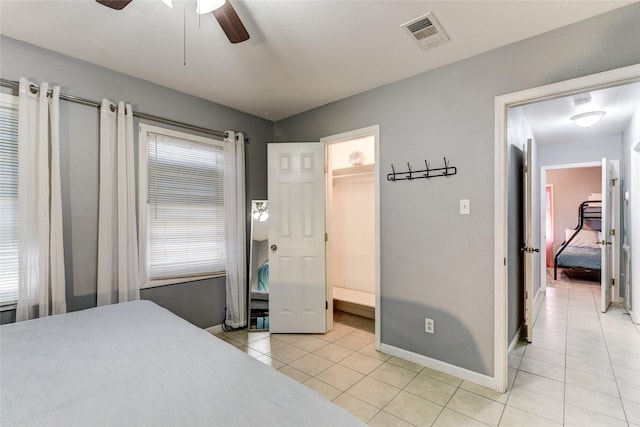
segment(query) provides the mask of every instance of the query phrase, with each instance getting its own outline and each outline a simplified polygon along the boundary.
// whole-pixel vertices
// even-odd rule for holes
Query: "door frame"
[[[601,166],[601,162],[584,162],[582,163],[576,163],[541,166],[540,180],[542,189],[546,189],[547,183],[546,177],[548,171],[564,169],[574,169],[590,167],[596,167]],[[540,196],[540,213],[541,225],[540,233],[541,242],[545,242],[546,234],[546,210],[547,206],[546,199],[546,194],[543,192]],[[541,264],[541,278],[546,278],[546,245],[541,244],[540,251],[540,257],[545,260],[543,267]],[[542,280],[540,291],[542,292],[546,290],[546,280]]]
[[[640,182],[640,139],[636,142],[632,142],[629,154],[630,156],[630,199],[629,212],[638,212],[640,209],[640,185],[637,183]],[[632,237],[629,246],[633,246],[630,252],[630,256],[631,270],[635,269],[636,272],[640,271],[640,215],[630,215]],[[640,274],[636,273],[635,279],[631,277],[632,281],[630,285],[632,289],[631,294],[632,298],[630,302],[631,308],[630,314],[633,322],[640,325]]]
[[[380,142],[380,124],[370,126],[325,137],[320,138],[320,142],[325,143],[325,152],[327,152],[327,146],[330,144],[367,136],[374,136],[374,171],[375,235],[375,344],[376,350],[380,351],[381,343],[380,331],[381,325],[380,280],[381,274],[380,251]],[[329,306],[327,318],[327,330],[331,329],[333,321],[333,304],[332,289],[327,276],[326,295]],[[329,263],[329,257],[326,257],[326,262]]]
[[[612,204],[614,210],[612,220],[612,227],[619,232],[621,229],[621,201],[620,197],[621,185],[621,176],[620,163],[621,159],[609,159],[613,166],[614,175],[618,185],[615,185],[612,196]],[[598,167],[602,165],[602,161],[595,161],[593,162],[588,162],[564,164],[541,166],[541,186],[546,189],[546,175],[549,170],[569,169],[575,169],[589,167]],[[613,254],[612,275],[619,283],[620,275],[620,260],[622,255],[619,235],[612,236],[615,243],[612,248]],[[541,210],[541,242],[544,242],[545,236],[546,200],[546,196],[543,191],[540,196]],[[620,300],[620,290],[622,283],[617,284],[619,285],[614,286],[612,300],[616,302]],[[541,244],[541,259],[546,256],[546,246]],[[541,278],[546,277],[546,260],[545,265],[541,267]],[[546,290],[546,280],[542,280],[540,291]]]
[[[629,66],[534,88],[495,97],[494,194],[494,225],[495,229],[494,250],[494,371],[495,391],[506,392],[508,381],[508,327],[507,232],[508,209],[506,193],[507,185],[507,114],[509,108],[554,98],[640,81],[640,64]],[[638,239],[634,233],[634,241]]]

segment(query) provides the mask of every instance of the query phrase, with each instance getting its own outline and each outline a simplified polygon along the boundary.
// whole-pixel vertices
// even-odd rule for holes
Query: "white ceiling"
[[[640,82],[554,99],[548,100],[526,105],[522,107],[526,117],[538,144],[548,144],[561,142],[576,141],[619,135],[626,129],[634,113],[640,109]],[[599,122],[590,128],[581,128],[574,124],[570,118],[575,115],[591,111],[602,111],[606,113]],[[576,106],[574,101],[586,98],[591,98],[589,103]]]
[[[252,37],[247,42],[231,46],[211,13],[200,17],[195,13],[195,0],[174,0],[174,9],[169,9],[159,0],[136,0],[121,11],[114,11],[89,0],[67,0],[29,1],[0,0],[0,26],[2,34],[115,70],[271,120],[277,120],[392,82],[621,7],[634,2],[613,0],[563,1],[400,1],[326,1],[231,0]],[[422,51],[400,28],[400,24],[432,11],[451,40],[429,51]]]

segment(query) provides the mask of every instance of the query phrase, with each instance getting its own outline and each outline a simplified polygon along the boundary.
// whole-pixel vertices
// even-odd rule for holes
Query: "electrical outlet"
[[[427,333],[434,334],[434,320],[429,318],[425,318],[425,332]]]

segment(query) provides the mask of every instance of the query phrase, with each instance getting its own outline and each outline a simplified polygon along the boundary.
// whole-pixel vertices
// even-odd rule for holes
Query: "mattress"
[[[250,357],[229,344],[198,328],[149,301],[137,301],[97,308],[2,326],[0,330],[0,388],[1,392],[0,423],[5,426],[234,426],[363,426],[357,418],[296,381]]]
[[[574,268],[578,268],[594,270],[601,270],[601,249],[597,248],[567,246],[557,257],[557,267]]]

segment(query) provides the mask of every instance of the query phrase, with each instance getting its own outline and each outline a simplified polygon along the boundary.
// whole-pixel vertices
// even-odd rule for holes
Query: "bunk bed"
[[[554,280],[557,280],[557,268],[563,268],[575,269],[588,272],[596,271],[599,273],[601,269],[601,260],[600,237],[602,213],[602,204],[600,200],[587,200],[580,204],[578,210],[578,224],[573,230],[567,229],[565,235],[565,240],[558,249],[554,258]]]

